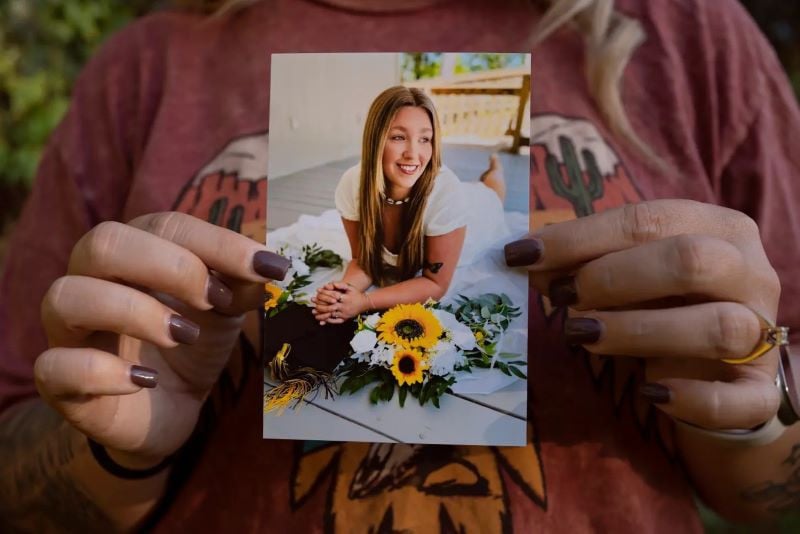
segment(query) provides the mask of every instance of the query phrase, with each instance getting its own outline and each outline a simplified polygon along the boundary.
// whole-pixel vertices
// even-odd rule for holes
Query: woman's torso
[[[641,377],[641,366],[633,360],[606,360],[567,350],[559,331],[563,315],[544,307],[537,294],[530,295],[529,446],[518,448],[450,447],[427,446],[418,448],[410,476],[392,478],[392,460],[402,458],[401,446],[376,467],[386,484],[360,487],[359,470],[372,455],[371,444],[263,441],[257,411],[261,386],[258,363],[232,364],[213,396],[218,415],[203,456],[158,526],[165,532],[175,527],[256,531],[287,531],[300,525],[309,532],[430,531],[502,532],[510,530],[583,531],[700,530],[688,483],[679,468],[669,428],[657,418],[651,407],[631,394]],[[534,22],[525,3],[449,2],[417,12],[377,16],[334,10],[313,2],[278,0],[264,3],[220,21],[205,24],[188,17],[163,14],[141,23],[118,40],[105,68],[111,103],[127,110],[119,126],[132,149],[128,157],[134,176],[128,188],[100,190],[123,220],[150,211],[178,209],[263,239],[266,198],[266,166],[251,163],[266,162],[269,105],[268,58],[271,52],[381,50],[524,51]],[[570,142],[579,150],[593,151],[603,172],[603,193],[587,203],[592,211],[663,196],[716,201],[712,156],[697,148],[695,121],[687,104],[674,99],[692,81],[665,77],[663,72],[684,66],[661,54],[663,32],[678,30],[669,26],[670,2],[657,2],[647,8],[625,1],[626,12],[643,18],[650,29],[660,23],[660,32],[638,53],[650,58],[627,69],[625,88],[633,125],[657,151],[695,180],[680,179],[647,166],[633,149],[617,141],[605,126],[585,86],[582,40],[569,30],[558,33],[534,53],[535,78],[532,103],[531,202],[536,225],[580,215],[578,199],[560,194],[544,162],[549,155],[564,164],[559,142]],[[397,252],[400,245],[395,234],[385,236],[388,250]],[[697,103],[708,97],[697,87],[687,87]],[[657,123],[647,114],[659,109]],[[241,218],[230,216],[238,205]]]

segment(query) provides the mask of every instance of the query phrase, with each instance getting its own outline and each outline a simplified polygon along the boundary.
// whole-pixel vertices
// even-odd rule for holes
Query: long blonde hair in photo
[[[586,77],[590,92],[607,125],[612,131],[634,147],[651,163],[661,165],[660,161],[649,146],[640,139],[633,129],[626,115],[620,91],[620,84],[624,70],[635,50],[645,40],[645,34],[639,22],[614,11],[614,0],[515,0],[541,8],[545,11],[538,24],[532,28],[528,41],[523,48],[530,51],[561,27],[570,26],[583,35],[586,45]],[[177,4],[192,9],[221,16],[259,1],[255,0],[176,0]]]
[[[412,189],[401,223],[401,235],[405,236],[398,258],[397,275],[400,280],[411,279],[422,268],[424,261],[424,246],[423,215],[427,200],[441,166],[440,124],[433,102],[422,90],[403,86],[395,86],[383,91],[372,103],[367,114],[362,140],[361,170],[359,200],[360,229],[358,259],[360,265],[377,286],[383,285],[388,281],[382,260],[383,240],[382,209],[386,185],[383,170],[383,152],[391,123],[400,108],[407,106],[420,107],[426,111],[433,127],[431,159]]]

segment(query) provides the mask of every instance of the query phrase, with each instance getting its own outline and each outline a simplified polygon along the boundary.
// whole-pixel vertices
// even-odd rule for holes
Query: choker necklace
[[[408,202],[410,199],[410,197],[406,197],[405,199],[398,200],[394,200],[385,195],[381,195],[384,201],[385,202],[390,205],[401,205]]]

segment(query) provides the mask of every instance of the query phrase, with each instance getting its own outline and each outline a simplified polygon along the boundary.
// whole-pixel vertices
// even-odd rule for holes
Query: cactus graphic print
[[[534,226],[538,227],[550,222],[589,215],[608,208],[643,200],[642,196],[632,180],[629,172],[613,149],[603,138],[594,124],[586,120],[550,114],[531,117],[531,131],[532,189],[534,202],[532,206]]]

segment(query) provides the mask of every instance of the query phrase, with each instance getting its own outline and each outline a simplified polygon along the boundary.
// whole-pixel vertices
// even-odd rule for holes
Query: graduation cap
[[[336,392],[333,369],[350,354],[349,344],[357,328],[357,323],[353,318],[341,324],[320,324],[313,316],[312,308],[292,302],[271,318],[263,317],[263,353],[266,358],[266,364],[278,385],[264,395],[264,411],[281,410],[291,404],[295,407],[308,396],[324,390],[326,398]]]

